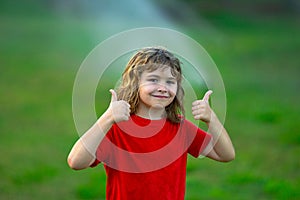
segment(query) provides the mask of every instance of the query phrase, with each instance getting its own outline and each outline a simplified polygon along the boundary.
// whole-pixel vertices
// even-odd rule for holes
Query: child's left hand
[[[208,123],[211,121],[212,111],[209,105],[209,98],[212,93],[212,90],[210,90],[206,92],[202,100],[197,100],[192,103],[192,113],[194,117],[194,119],[199,120],[201,120],[207,123]]]

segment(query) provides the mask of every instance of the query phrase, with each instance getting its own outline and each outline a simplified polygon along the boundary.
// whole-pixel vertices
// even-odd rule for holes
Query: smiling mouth
[[[157,95],[150,95],[156,98],[165,99],[169,98],[169,96]]]

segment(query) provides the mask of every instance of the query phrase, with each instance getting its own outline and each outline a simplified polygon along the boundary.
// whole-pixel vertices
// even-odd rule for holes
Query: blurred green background
[[[300,115],[300,95],[299,91],[300,83],[300,4],[297,0],[281,1],[277,0],[247,1],[221,0],[215,1],[180,0],[174,1],[169,0],[113,1],[69,1],[65,0],[21,1],[0,1],[0,159],[0,199],[105,199],[105,171],[100,167],[75,172],[67,167],[66,158],[73,144],[78,138],[72,115],[72,90],[77,71],[81,63],[91,50],[102,41],[114,34],[134,27],[155,26],[175,29],[192,37],[204,47],[213,59],[221,72],[226,89],[227,101],[227,113],[225,125],[231,136],[236,149],[236,158],[233,162],[224,164],[206,159],[189,159],[187,181],[186,199],[300,199]],[[105,85],[99,92],[103,98],[96,98],[100,113],[107,107],[110,95]]]

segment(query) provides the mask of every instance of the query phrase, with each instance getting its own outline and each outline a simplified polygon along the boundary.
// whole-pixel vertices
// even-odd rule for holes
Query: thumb
[[[202,100],[206,101],[207,103],[209,101],[210,95],[214,92],[212,90],[208,90],[205,94]]]
[[[111,97],[111,102],[114,102],[118,100],[117,95],[117,93],[112,89],[109,90],[112,96]]]

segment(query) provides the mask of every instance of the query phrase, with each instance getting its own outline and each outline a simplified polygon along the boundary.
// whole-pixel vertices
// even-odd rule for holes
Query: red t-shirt
[[[129,121],[114,124],[100,144],[96,153],[97,158],[92,167],[101,162],[103,163],[107,174],[107,192],[106,190],[107,199],[114,200],[183,200],[185,193],[186,167],[188,153],[197,158],[210,141],[211,136],[190,122],[186,120],[180,123],[173,123],[166,119],[156,120],[151,120],[142,118],[136,115],[132,115]]]

